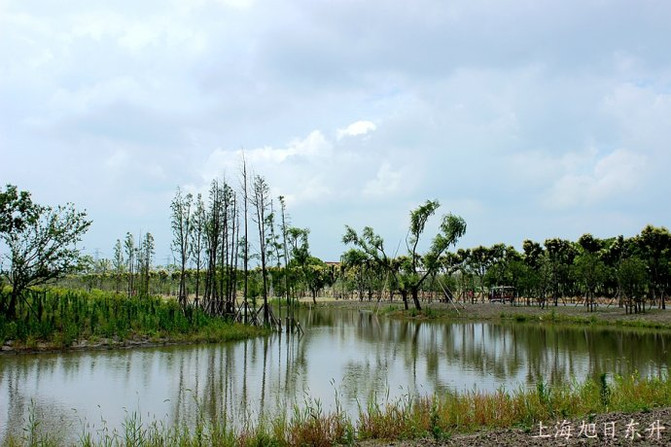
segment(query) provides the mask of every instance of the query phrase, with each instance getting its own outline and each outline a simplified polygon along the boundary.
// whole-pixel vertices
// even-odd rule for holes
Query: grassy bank
[[[606,381],[605,376],[601,380],[550,387],[540,383],[534,390],[453,393],[416,398],[408,397],[383,405],[373,404],[360,408],[358,416],[350,417],[339,411],[328,414],[323,413],[318,403],[308,403],[307,407],[285,414],[265,418],[262,422],[237,430],[229,427],[225,420],[212,420],[202,414],[194,425],[166,427],[160,423],[144,421],[136,414],[130,415],[126,420],[121,431],[104,431],[102,438],[85,431],[80,435],[78,444],[86,446],[159,446],[170,445],[193,446],[207,445],[230,446],[328,446],[338,444],[350,445],[373,440],[389,441],[431,439],[442,442],[464,434],[501,429],[516,430],[519,442],[532,439],[539,424],[551,425],[558,421],[580,418],[584,421],[592,421],[600,414],[611,412],[650,412],[657,408],[671,406],[671,380],[630,376]],[[12,446],[43,445],[59,445],[62,441],[58,434],[40,432],[39,420],[30,419],[21,437],[6,439],[3,445]]]
[[[199,309],[189,308],[184,313],[175,300],[168,300],[158,297],[133,297],[107,292],[95,291],[89,292],[55,289],[28,291],[17,307],[17,317],[8,322],[0,315],[0,345],[5,350],[29,350],[62,349],[74,347],[113,346],[129,344],[167,343],[174,342],[205,342],[244,339],[264,333],[262,329],[233,323],[208,315]]]
[[[587,312],[583,307],[569,306],[562,306],[541,308],[536,306],[513,306],[497,304],[468,304],[458,307],[449,306],[442,303],[438,305],[427,305],[420,311],[414,309],[404,310],[402,306],[396,304],[367,307],[391,318],[408,320],[429,321],[454,321],[458,320],[479,321],[499,321],[529,323],[543,323],[617,327],[628,328],[643,328],[659,330],[671,330],[671,311],[654,309],[638,314],[626,314],[623,309],[613,308],[600,308],[593,312]],[[347,303],[340,306],[346,307]]]

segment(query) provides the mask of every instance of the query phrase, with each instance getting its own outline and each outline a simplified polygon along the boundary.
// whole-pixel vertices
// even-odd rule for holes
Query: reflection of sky
[[[661,335],[544,327],[529,325],[506,326],[483,323],[441,324],[392,321],[366,313],[331,310],[304,316],[305,336],[299,339],[284,334],[237,343],[81,353],[0,357],[0,434],[4,435],[8,427],[18,430],[24,426],[33,401],[36,414],[45,418],[45,427],[63,427],[77,437],[84,422],[94,434],[104,427],[121,429],[124,417],[137,411],[145,420],[191,421],[199,411],[209,418],[225,414],[238,423],[248,414],[255,418],[260,412],[292,411],[294,404],[301,406],[307,400],[320,404],[324,411],[333,411],[336,391],[342,407],[352,414],[372,396],[379,402],[394,401],[408,394],[423,394],[439,390],[493,390],[503,387],[510,390],[533,385],[540,379],[550,382],[584,378],[602,371],[624,373],[635,369],[644,374],[656,374],[668,368],[662,346],[669,344],[669,337]]]

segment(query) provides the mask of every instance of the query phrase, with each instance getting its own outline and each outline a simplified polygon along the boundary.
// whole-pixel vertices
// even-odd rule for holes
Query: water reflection
[[[157,419],[169,424],[193,420],[198,416],[215,419],[225,415],[237,424],[266,412],[291,411],[293,405],[302,405],[306,399],[318,400],[326,410],[334,409],[334,396],[337,391],[343,407],[354,414],[369,399],[395,399],[407,393],[425,393],[443,390],[495,389],[534,386],[540,380],[552,383],[597,376],[603,373],[661,375],[668,371],[669,334],[643,331],[558,327],[537,324],[445,323],[391,321],[369,312],[320,309],[305,312],[300,318],[307,334],[301,338],[277,334],[270,337],[225,344],[79,353],[20,356],[0,356],[0,440],[9,432],[20,434],[31,411],[42,419],[44,428],[61,427],[76,439],[84,423],[93,431],[120,429],[125,416],[135,413],[151,420]]]

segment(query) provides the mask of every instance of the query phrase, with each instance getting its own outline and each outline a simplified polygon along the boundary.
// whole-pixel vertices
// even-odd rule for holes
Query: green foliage
[[[18,192],[15,186],[8,185],[5,191],[0,193],[0,239],[7,247],[8,270],[0,270],[0,274],[12,285],[13,290],[9,298],[0,301],[0,312],[10,319],[14,318],[17,302],[23,291],[32,286],[41,285],[59,278],[72,271],[79,265],[80,253],[76,245],[91,225],[91,221],[86,219],[86,213],[77,211],[72,203],[54,208],[33,203],[28,192]]]
[[[599,392],[601,400],[602,405],[607,408],[610,404],[611,396],[612,392],[610,387],[607,381],[607,376],[605,373],[601,373],[599,380]]]
[[[164,337],[196,341],[209,341],[245,338],[259,332],[254,328],[233,324],[220,318],[210,316],[200,309],[191,307],[181,308],[177,301],[158,297],[129,298],[125,295],[98,291],[87,292],[57,289],[27,290],[17,309],[17,319],[9,322],[0,317],[0,341],[13,340],[28,345],[30,341],[43,343],[56,348],[69,347],[79,340],[86,339],[107,338],[121,342],[130,337]],[[9,293],[2,290],[0,296]]]
[[[348,261],[361,257],[393,276],[393,284],[402,294],[407,309],[407,296],[411,293],[416,310],[422,310],[418,297],[422,285],[427,278],[436,274],[443,267],[442,258],[444,252],[466,232],[466,223],[461,217],[449,214],[442,217],[439,232],[433,239],[429,250],[423,256],[418,251],[419,243],[429,218],[434,215],[439,206],[439,202],[428,200],[410,212],[410,222],[408,234],[406,241],[408,252],[406,256],[400,256],[394,259],[389,258],[384,248],[384,240],[370,227],[364,227],[360,237],[355,230],[348,226],[342,239],[343,243],[353,245],[357,249],[347,252]]]
[[[627,298],[634,300],[641,297],[644,293],[648,277],[646,266],[644,262],[637,257],[632,257],[626,259],[621,262],[618,271],[618,279],[620,287]]]

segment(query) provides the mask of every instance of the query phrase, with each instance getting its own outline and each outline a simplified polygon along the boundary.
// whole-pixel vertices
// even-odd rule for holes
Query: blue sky
[[[286,195],[293,225],[310,228],[313,253],[327,261],[340,258],[344,226],[374,226],[392,250],[405,238],[409,210],[427,199],[439,199],[442,211],[464,216],[469,230],[458,246],[467,247],[504,242],[520,248],[525,237],[540,241],[557,236],[575,240],[586,231],[600,237],[637,234],[646,224],[670,226],[671,110],[671,1],[545,1],[345,0],[332,2],[284,0],[63,1],[0,0],[0,181],[31,191],[37,202],[54,205],[69,201],[86,210],[94,222],[84,242],[87,251],[111,258],[114,242],[128,233],[152,232],[157,244],[156,263],[164,264],[170,253],[169,205],[177,187],[203,193],[214,176],[239,184],[240,151],[244,149],[251,171],[267,178],[274,196]]]

